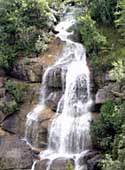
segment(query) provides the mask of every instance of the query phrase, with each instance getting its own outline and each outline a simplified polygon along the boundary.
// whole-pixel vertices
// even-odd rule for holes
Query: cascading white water
[[[89,110],[91,104],[90,89],[90,83],[89,70],[86,61],[86,53],[84,47],[79,43],[71,41],[68,37],[72,34],[66,30],[75,23],[74,17],[71,13],[65,17],[62,22],[57,25],[56,30],[59,31],[58,36],[61,40],[66,42],[66,45],[61,56],[54,66],[62,65],[67,68],[66,79],[65,91],[63,96],[58,104],[57,113],[50,127],[49,139],[49,143],[48,148],[44,153],[40,153],[42,158],[47,158],[51,159],[51,161],[58,157],[64,156],[65,157],[73,157],[74,155],[77,157],[81,153],[86,153],[87,150],[91,148],[90,125],[91,118],[91,114]],[[79,169],[77,158],[76,158],[76,170]],[[62,110],[61,114],[58,113],[58,110]],[[63,106],[60,104],[63,103]]]
[[[61,55],[56,63],[52,66],[48,68],[44,75],[43,80],[43,86],[42,93],[40,102],[32,112],[28,114],[27,118],[27,126],[31,125],[32,120],[37,120],[39,112],[44,108],[46,96],[47,96],[47,76],[50,71],[58,66],[62,68],[62,80],[65,77],[64,93],[58,104],[57,113],[54,118],[50,127],[48,143],[48,149],[40,154],[42,159],[46,158],[50,158],[50,165],[53,159],[63,156],[64,157],[76,157],[75,161],[76,163],[76,170],[78,170],[78,163],[77,159],[80,154],[86,151],[91,148],[90,126],[91,116],[89,109],[91,105],[90,88],[90,82],[89,71],[86,60],[86,55],[85,48],[79,43],[73,41],[68,37],[73,33],[66,31],[76,22],[73,15],[74,11],[73,9],[72,12],[68,12],[65,17],[63,17],[62,21],[57,25],[56,30],[59,32],[57,36],[63,41],[65,42],[65,46],[63,50]],[[63,69],[66,70],[66,76],[63,75]]]

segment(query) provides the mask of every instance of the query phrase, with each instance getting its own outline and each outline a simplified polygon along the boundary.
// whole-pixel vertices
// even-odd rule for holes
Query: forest
[[[94,87],[91,93],[93,93],[93,100],[95,100],[95,95],[99,89],[106,89],[102,87],[108,87],[110,92],[108,93],[112,93],[111,97],[107,97],[104,102],[97,104],[95,102],[94,112],[98,112],[97,117],[91,121],[90,127],[93,149],[99,151],[101,154],[101,158],[97,163],[95,169],[89,169],[92,170],[125,170],[125,0],[0,0],[0,100],[0,126],[6,131],[3,126],[3,122],[11,115],[19,113],[21,108],[27,99],[26,95],[30,95],[30,91],[35,87],[35,83],[41,83],[41,80],[36,78],[31,79],[32,85],[29,89],[30,78],[26,77],[31,69],[30,65],[38,58],[49,52],[50,44],[54,44],[55,36],[56,32],[55,27],[60,21],[61,17],[62,17],[67,6],[75,6],[80,9],[75,14],[76,23],[70,29],[78,37],[78,41],[86,48],[87,59],[89,67],[92,72]],[[106,82],[104,77],[106,73],[110,73],[111,76]],[[26,74],[18,72],[18,69],[21,69],[25,67]],[[25,66],[19,65],[18,61],[23,60]],[[114,89],[110,89],[109,84],[116,84]],[[73,168],[70,164],[66,170],[73,170]],[[0,146],[3,139],[0,132]],[[14,75],[14,69],[15,68],[17,69],[17,75]],[[15,67],[16,65],[18,62],[19,68]],[[8,96],[9,101],[4,99]],[[18,82],[14,81],[18,78]],[[19,83],[20,80],[24,83]],[[33,62],[29,63],[31,59]],[[0,170],[7,170],[4,168]],[[39,75],[40,79],[41,79],[41,75]],[[18,170],[22,169],[14,169]]]

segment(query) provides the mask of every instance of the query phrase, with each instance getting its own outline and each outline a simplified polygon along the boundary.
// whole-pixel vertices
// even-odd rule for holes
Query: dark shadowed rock
[[[4,77],[0,77],[0,87],[1,89],[4,85],[4,79],[5,81]]]
[[[1,124],[2,129],[11,133],[16,133],[16,125],[17,127],[16,120],[16,115],[8,115],[10,116],[6,117],[5,121],[4,119],[3,122]]]
[[[99,162],[102,158],[102,154],[101,156],[100,152],[96,151],[90,151],[85,154],[81,155],[80,159],[79,160],[79,164],[80,166],[87,165],[87,167],[88,169],[86,170],[96,170],[97,166]]]
[[[4,69],[0,68],[0,76],[5,76],[5,72]]]
[[[50,69],[46,78],[47,84],[48,87],[55,88],[63,88],[65,85],[65,79],[66,73],[66,69],[65,69],[62,67],[61,67],[57,66],[59,67],[54,67],[51,69]]]
[[[13,138],[9,138],[4,142],[6,143],[1,144],[0,147],[0,169],[3,170],[11,170],[9,169],[18,170],[25,170],[23,169],[27,170],[31,169],[33,162],[32,156],[32,152],[28,145],[23,141],[15,137]]]

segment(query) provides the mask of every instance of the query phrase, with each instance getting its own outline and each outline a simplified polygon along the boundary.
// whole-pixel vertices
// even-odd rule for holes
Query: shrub
[[[15,100],[13,100],[11,101],[6,103],[4,108],[3,111],[4,113],[8,114],[12,114],[16,112],[17,110],[18,112],[19,107],[18,109],[18,105]]]
[[[106,38],[98,32],[96,28],[96,24],[94,20],[93,21],[89,13],[87,13],[82,16],[78,17],[78,32],[80,33],[82,41],[87,50],[88,54],[89,53],[99,54],[98,53],[101,47],[105,45],[106,43]]]
[[[0,66],[4,68],[9,68],[13,63],[18,55],[19,52],[22,51],[27,54],[35,53],[37,54],[46,50],[46,48],[48,41],[46,41],[47,38],[43,36],[43,32],[47,32],[51,29],[48,23],[53,22],[50,19],[51,13],[47,1],[43,0],[19,0],[21,1],[13,0],[9,0],[3,1],[5,0],[0,0]],[[41,37],[40,48],[35,48],[38,43],[39,36]]]
[[[108,152],[109,150],[110,152],[113,148],[113,143],[116,135],[121,133],[122,130],[121,127],[123,124],[125,115],[124,112],[124,103],[118,103],[116,104],[111,101],[107,101],[106,103],[102,105],[101,110],[100,117],[91,124],[91,129],[93,141],[96,141],[96,144],[98,148]]]
[[[16,101],[17,103],[21,103],[23,101],[24,93],[24,87],[21,86],[17,84],[13,83],[13,81],[9,80],[7,82],[6,80],[5,87],[6,91],[12,95]]]
[[[114,1],[110,0],[93,0],[91,1],[90,2],[90,7],[89,5],[91,15],[92,17],[93,18],[98,22],[105,24],[113,24],[114,18],[115,20],[114,13],[117,3],[117,0],[112,0]]]
[[[115,18],[116,16],[115,20],[115,24],[118,29],[119,32],[121,36],[120,39],[123,44],[125,44],[125,40],[124,42],[125,36],[125,30],[124,32],[125,28],[125,1],[123,0],[118,0],[115,13]]]

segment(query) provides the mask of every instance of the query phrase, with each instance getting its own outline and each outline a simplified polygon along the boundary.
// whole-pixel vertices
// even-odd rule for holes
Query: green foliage
[[[113,62],[113,65],[114,67],[112,71],[113,75],[119,83],[120,82],[121,82],[125,80],[125,64],[123,60],[121,59],[118,60]]]
[[[115,14],[116,17],[115,24],[118,29],[119,33],[120,32],[122,43],[125,44],[125,30],[124,32],[125,28],[125,0],[118,0]]]
[[[72,162],[69,160],[68,159],[66,170],[74,170],[74,166]]]
[[[94,0],[90,1],[90,7],[89,5],[91,15],[92,17],[93,18],[98,22],[105,24],[112,24],[114,20],[114,12],[117,4],[117,0]]]
[[[50,10],[48,4],[46,0],[24,0],[22,4],[22,8],[21,12],[23,24],[24,22],[27,27],[31,26],[35,26],[37,29],[44,28],[47,26],[47,21],[49,21],[48,19],[50,14]]]
[[[98,119],[93,122],[92,122],[91,126],[91,130],[94,142],[95,140],[96,142],[96,143],[100,149],[107,150],[107,149],[111,149],[112,142],[114,134],[114,128],[112,122],[112,118],[111,118],[114,112],[115,107],[113,103],[110,101],[107,102],[103,105],[101,109],[101,113],[99,119]]]
[[[49,40],[49,37],[44,32],[48,32],[52,24],[51,17],[51,13],[47,1],[43,0],[19,0],[21,1],[13,0],[9,0],[3,1],[5,0],[0,0],[0,66],[6,68],[7,68],[12,65],[18,55],[19,52],[22,51],[27,54],[34,53],[39,54],[40,52],[44,52],[47,48],[47,44]],[[39,50],[37,47],[39,42],[40,44]],[[40,36],[40,42],[38,41]],[[46,27],[46,31],[45,30]]]
[[[18,112],[19,107],[18,109],[18,105],[16,101],[14,100],[11,101],[6,103],[4,108],[3,111],[4,113],[8,114],[12,114],[16,112],[17,110]]]
[[[99,51],[101,47],[105,45],[106,43],[106,38],[98,32],[96,28],[96,24],[94,20],[93,21],[89,13],[87,13],[82,16],[78,17],[78,32],[80,33],[82,41],[85,46],[87,50],[87,52],[91,53],[98,54]]]
[[[102,163],[102,170],[124,170],[125,168],[125,158],[124,160],[125,156],[125,125],[122,125],[122,132],[123,133],[119,134],[118,142],[117,143],[117,147],[116,152],[117,150],[117,155],[118,156],[114,157],[114,152],[113,155],[109,154],[107,154],[106,153],[105,158],[106,159],[102,160],[101,165]],[[116,148],[116,144],[112,147]]]
[[[100,115],[99,119],[95,120],[92,124],[91,127],[91,131],[94,136],[94,138],[92,139],[96,140],[97,143],[99,147],[99,149],[101,149],[106,152],[105,157],[101,162],[100,164],[102,170],[121,170],[125,169],[125,163],[124,159],[125,155],[125,102],[120,99],[115,103],[111,102],[113,101],[108,101],[104,104],[102,106]]]
[[[18,84],[13,83],[13,81],[9,80],[7,82],[6,80],[5,86],[6,92],[7,92],[13,96],[17,103],[21,103],[23,101],[24,93],[24,89],[25,91],[24,87],[23,87]]]
[[[124,103],[122,104],[118,104],[120,103],[115,104],[111,101],[107,101],[106,103],[102,105],[101,110],[100,117],[91,124],[91,130],[94,142],[95,140],[98,147],[99,148],[105,151],[111,151],[112,149],[115,136],[117,134],[121,133],[121,127],[124,121],[124,111],[125,109],[122,109],[125,107]]]

